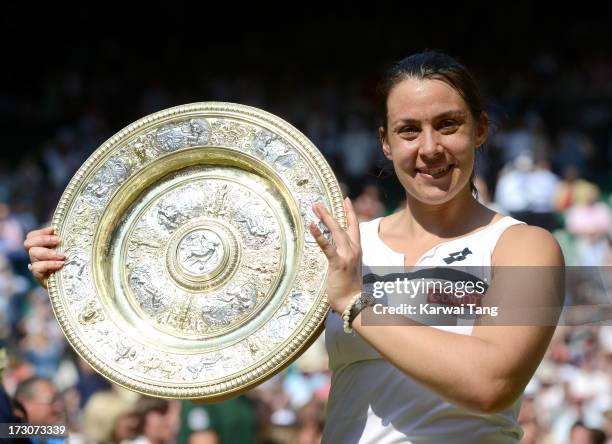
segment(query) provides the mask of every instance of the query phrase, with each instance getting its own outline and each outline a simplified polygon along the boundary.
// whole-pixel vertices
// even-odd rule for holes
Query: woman
[[[472,182],[475,152],[486,140],[488,123],[475,82],[464,66],[444,54],[429,52],[409,56],[392,67],[381,85],[382,119],[379,136],[385,157],[393,162],[395,172],[406,193],[407,206],[395,214],[359,224],[349,199],[345,200],[348,225],[346,233],[321,205],[312,209],[331,230],[334,243],[328,242],[313,224],[310,230],[329,261],[327,296],[333,311],[326,320],[326,341],[333,375],[323,442],[420,442],[453,443],[519,442],[522,433],[517,418],[521,394],[541,360],[554,331],[555,314],[547,325],[539,318],[515,327],[516,315],[501,322],[490,316],[451,326],[430,327],[413,322],[411,327],[387,321],[385,326],[362,322],[367,314],[371,319],[375,308],[369,306],[351,319],[356,335],[345,334],[343,319],[337,315],[347,312],[355,295],[361,291],[361,266],[436,267],[445,266],[456,259],[463,265],[540,267],[538,289],[516,279],[520,272],[499,272],[487,291],[488,304],[505,308],[559,307],[564,290],[555,272],[564,265],[560,248],[550,233],[489,210],[474,198]],[[519,315],[534,311],[524,309]]]
[[[410,56],[393,66],[382,84],[382,122],[379,133],[384,155],[393,162],[396,175],[406,192],[407,206],[395,214],[359,224],[349,199],[345,200],[348,226],[345,232],[323,207],[315,205],[312,210],[330,228],[334,243],[328,242],[314,225],[309,228],[329,261],[327,293],[332,310],[326,321],[326,340],[333,376],[323,441],[332,443],[373,442],[420,442],[453,443],[518,442],[522,434],[517,418],[520,395],[543,357],[555,327],[536,322],[523,326],[506,326],[490,316],[459,322],[454,326],[426,326],[402,316],[410,325],[366,325],[364,318],[375,310],[367,300],[358,301],[363,311],[351,310],[362,287],[362,266],[446,266],[449,260],[477,266],[530,266],[563,267],[563,257],[551,233],[490,211],[474,198],[472,182],[475,152],[485,141],[489,124],[475,83],[467,69],[450,57],[433,51]],[[514,281],[510,290],[502,273],[492,281],[487,292],[487,303],[503,305],[507,302],[554,306],[562,297],[562,286],[553,279],[541,279],[535,292]],[[29,251],[34,275],[44,286],[48,273],[61,268],[63,257],[50,249],[59,241],[48,228],[30,233],[24,244]],[[352,328],[357,334],[345,334]]]

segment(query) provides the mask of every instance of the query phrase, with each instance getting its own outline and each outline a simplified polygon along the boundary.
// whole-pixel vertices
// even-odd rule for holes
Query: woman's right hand
[[[28,233],[24,242],[24,246],[28,252],[31,265],[30,270],[37,281],[45,288],[47,288],[47,281],[50,274],[62,268],[64,264],[65,255],[53,250],[60,242],[59,237],[53,235],[53,227],[47,227],[42,229],[32,231]]]

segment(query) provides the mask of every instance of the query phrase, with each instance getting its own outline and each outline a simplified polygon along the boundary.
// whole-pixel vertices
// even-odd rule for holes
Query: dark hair
[[[147,417],[150,413],[155,412],[164,415],[167,413],[169,406],[169,402],[164,399],[142,396],[137,401],[132,412],[138,417],[138,425],[135,430],[137,434],[142,434],[144,431]]]
[[[483,99],[476,81],[468,69],[454,58],[444,53],[436,51],[424,51],[405,58],[391,66],[386,72],[377,89],[379,104],[380,124],[386,134],[387,128],[387,100],[392,89],[399,83],[408,78],[441,80],[455,89],[465,101],[475,121],[479,121],[485,112]],[[470,179],[470,189],[474,197],[478,196],[474,183],[475,173],[473,169]]]

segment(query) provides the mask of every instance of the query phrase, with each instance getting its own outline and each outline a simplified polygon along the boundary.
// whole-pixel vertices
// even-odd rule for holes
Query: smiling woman
[[[484,111],[478,88],[466,69],[462,71],[449,64],[445,72],[432,70],[429,74],[425,72],[416,73],[398,66],[380,90],[385,98],[382,104],[383,116],[379,134],[385,156],[393,161],[398,178],[411,197],[416,193],[431,203],[441,203],[440,199],[448,201],[461,191],[468,192],[475,190],[472,184],[475,149],[483,144],[487,136],[488,118]],[[470,189],[464,188],[469,181]]]
[[[518,306],[559,307],[563,299],[563,276],[545,271],[537,289],[525,287],[526,279],[508,278],[506,273],[491,274],[491,267],[523,266],[563,270],[563,258],[558,245],[550,233],[484,207],[476,199],[472,182],[475,152],[487,139],[488,121],[477,85],[467,69],[453,58],[438,52],[424,52],[408,57],[392,67],[381,84],[381,121],[379,135],[384,155],[392,161],[397,178],[405,190],[407,206],[393,215],[359,224],[349,199],[345,200],[348,224],[345,232],[324,207],[313,205],[313,210],[330,229],[334,243],[327,241],[313,224],[310,230],[328,259],[327,297],[333,310],[326,319],[326,345],[333,374],[323,442],[344,443],[364,442],[517,443],[523,434],[517,420],[521,394],[541,360],[555,328],[559,313],[553,308],[551,321],[520,325],[507,319],[500,323],[496,307]],[[379,301],[362,292],[361,276],[376,267],[425,268],[448,267],[448,258],[479,270],[476,278],[490,283],[477,317],[463,317],[471,308],[430,306],[437,312],[459,311],[453,324],[424,324],[410,314],[419,310],[406,310],[382,323],[368,322],[380,313]],[[402,300],[388,298],[389,309],[402,307]]]

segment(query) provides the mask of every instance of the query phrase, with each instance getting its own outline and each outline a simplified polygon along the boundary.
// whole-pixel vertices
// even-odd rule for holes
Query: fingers
[[[31,262],[43,261],[64,260],[66,256],[62,253],[57,252],[48,248],[42,247],[32,247],[29,251],[30,259],[31,257]]]
[[[40,229],[31,231],[27,234],[26,238],[35,237],[41,235],[48,235],[53,234],[53,227],[47,227]]]
[[[64,264],[65,255],[51,249],[60,243],[60,237],[53,235],[53,227],[46,227],[41,229],[32,231],[28,233],[24,242],[24,246],[29,253],[31,264],[29,267],[34,277],[43,287],[47,288],[47,281],[49,274],[62,268]]]
[[[58,245],[60,241],[59,237],[54,235],[48,234],[38,234],[38,235],[27,237],[24,242],[24,247],[28,250],[33,247],[45,247],[49,248],[54,247]]]
[[[347,197],[344,201],[344,206],[347,217],[347,231],[351,239],[356,245],[360,245],[360,239],[359,222],[356,214],[352,205],[351,200]]]
[[[32,272],[35,274],[44,275],[52,271],[56,271],[62,268],[64,264],[64,261],[40,261],[32,263]]]
[[[32,273],[35,278],[43,287],[47,288],[47,280],[49,273],[56,271],[62,268],[64,264],[64,261],[40,261],[32,263],[31,269]]]
[[[310,231],[313,237],[327,258],[331,261],[337,256],[337,250],[336,246],[326,239],[322,232],[319,230],[314,222],[311,222],[309,226]]]
[[[335,219],[331,215],[327,210],[327,209],[318,203],[314,203],[313,206],[313,210],[319,218],[327,227],[330,231],[333,239],[337,246],[341,248],[347,245],[347,236],[345,232]]]

